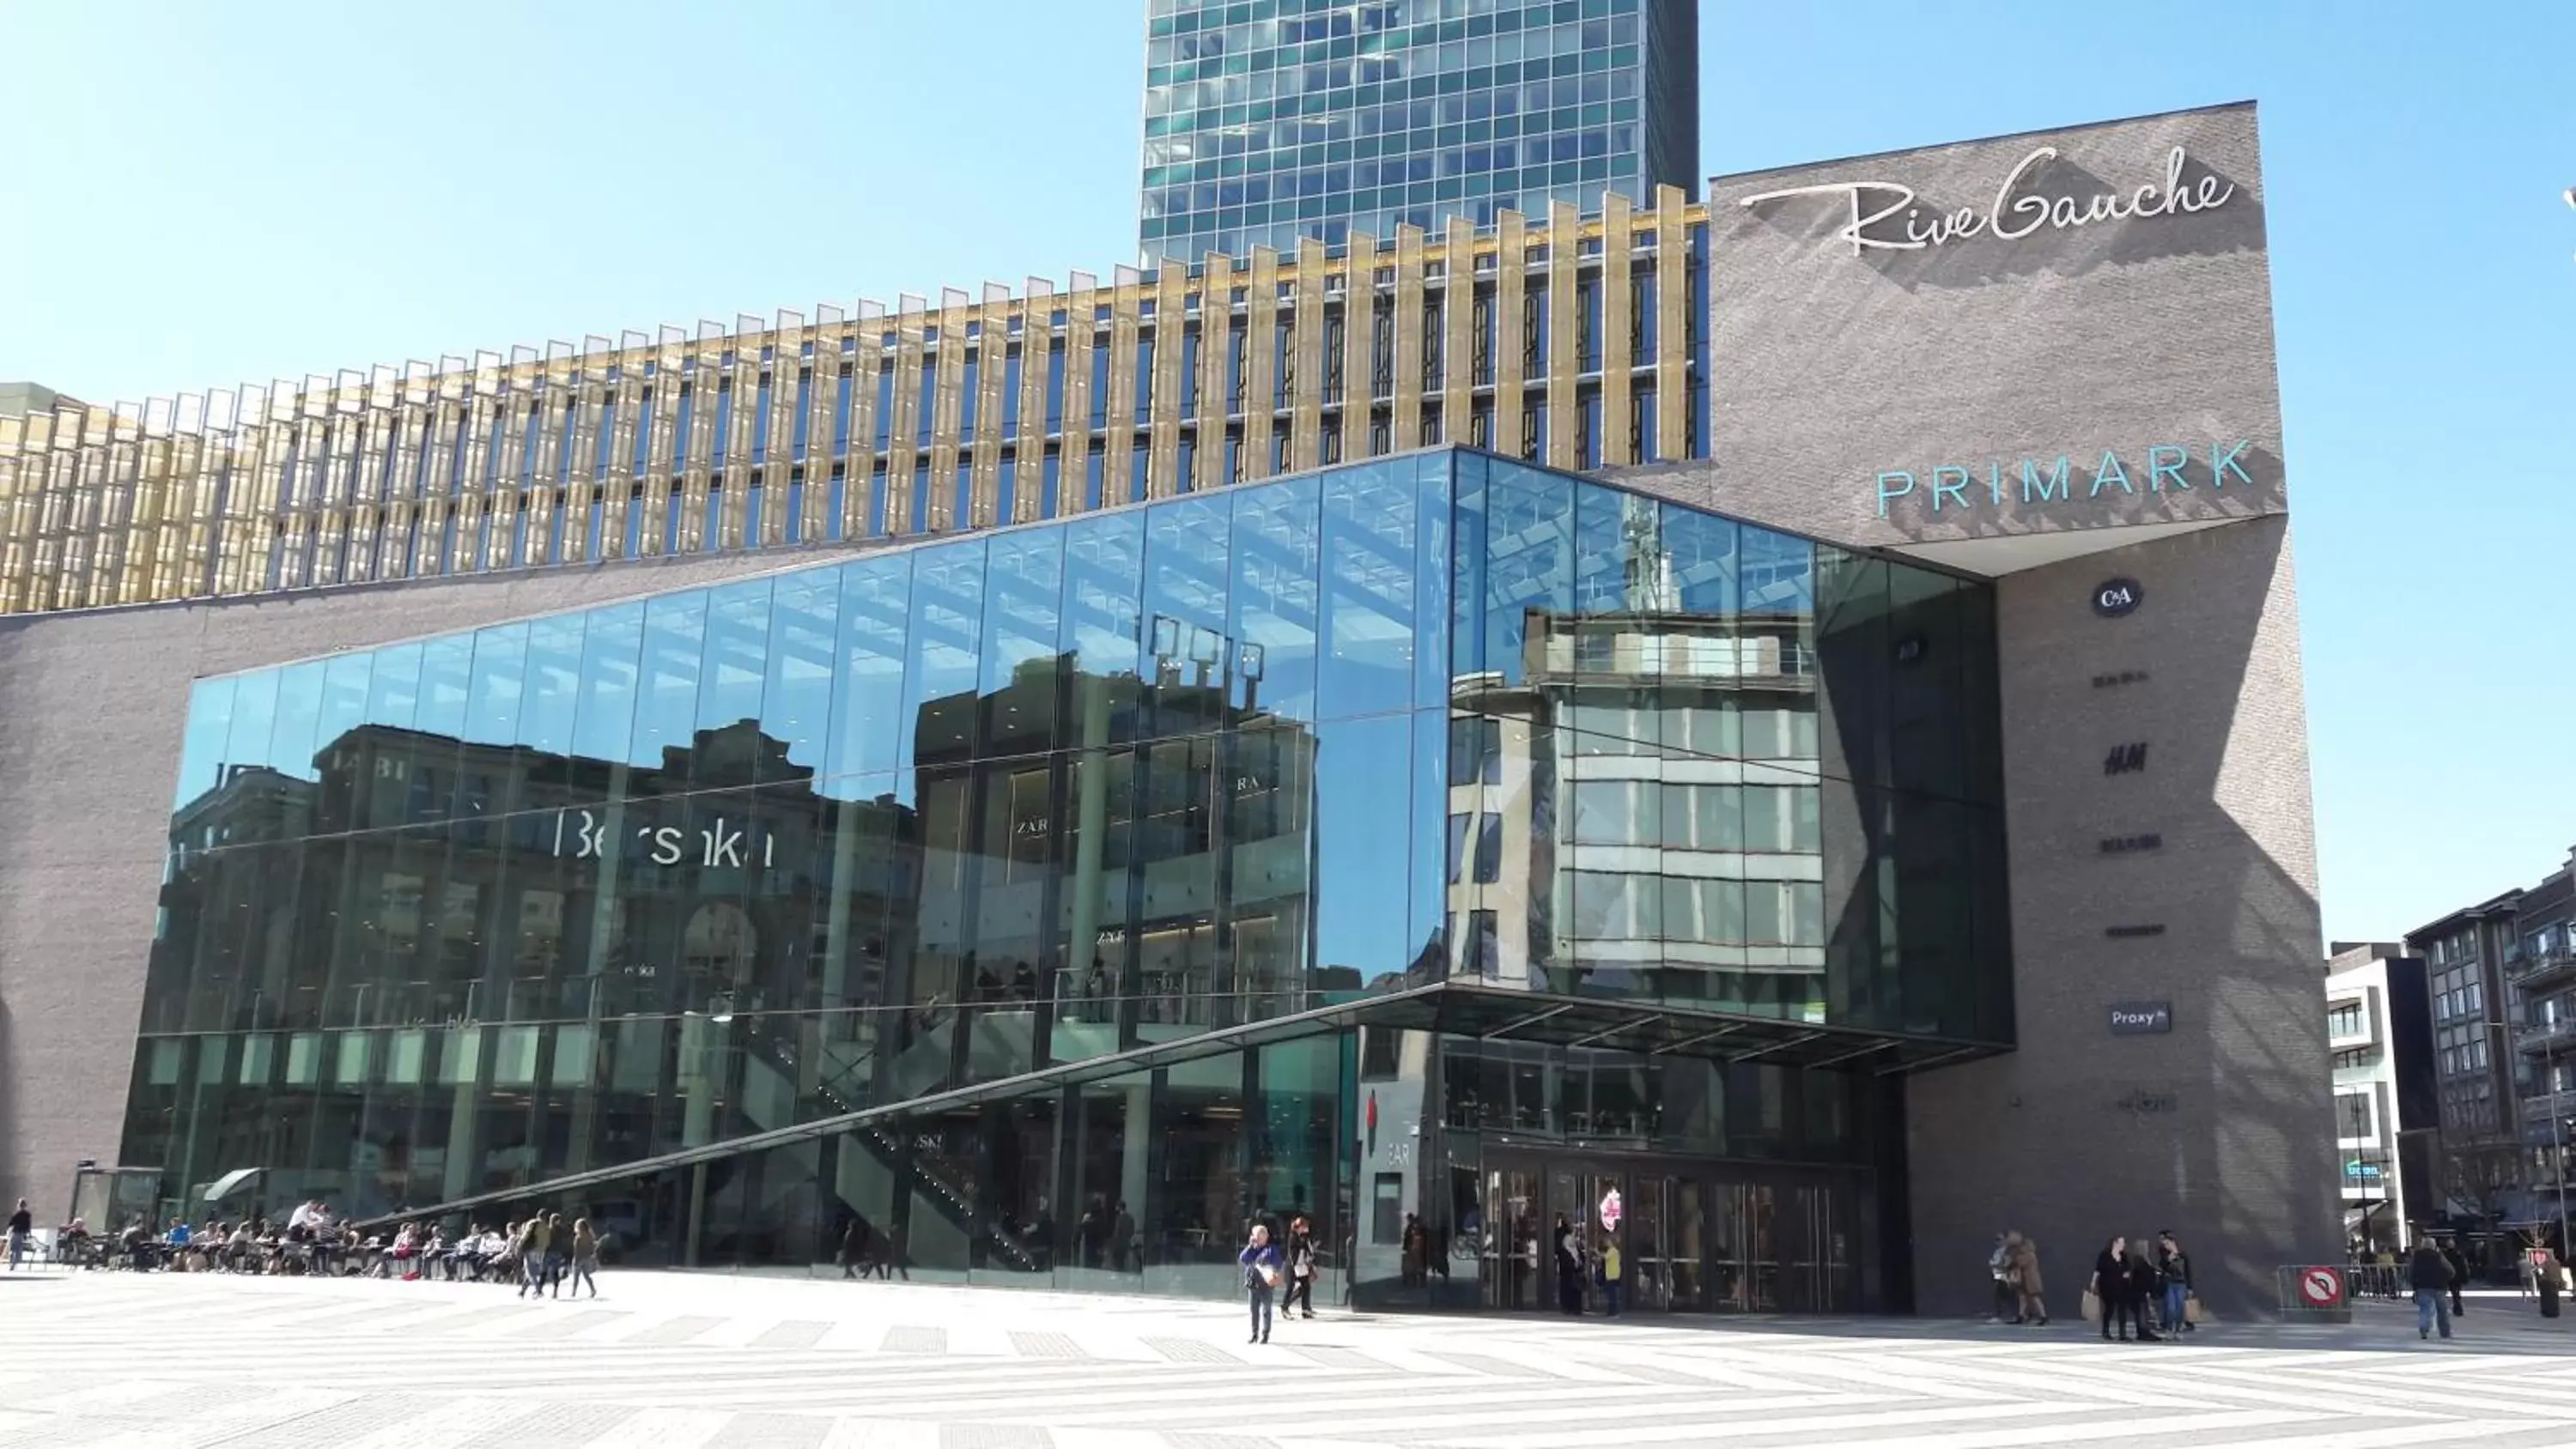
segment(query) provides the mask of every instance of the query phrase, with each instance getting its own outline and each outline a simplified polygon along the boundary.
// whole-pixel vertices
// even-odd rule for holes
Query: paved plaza
[[[2456,1343],[2417,1344],[2410,1313],[2376,1308],[2351,1328],[2214,1327],[2179,1345],[2105,1346],[2071,1323],[2043,1330],[1905,1322],[1582,1321],[1348,1316],[1282,1325],[1270,1346],[1247,1345],[1238,1313],[1216,1304],[793,1279],[611,1273],[597,1302],[527,1302],[487,1285],[93,1273],[0,1278],[0,1449],[173,1446],[555,1449],[1045,1449],[1588,1449],[1627,1445],[1868,1446],[1883,1449],[2260,1444],[2295,1449],[2461,1444],[2490,1449],[2576,1445],[2576,1318],[2546,1325],[2509,1297],[2476,1303]]]

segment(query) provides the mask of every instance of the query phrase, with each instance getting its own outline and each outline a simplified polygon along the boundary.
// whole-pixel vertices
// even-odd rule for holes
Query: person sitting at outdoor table
[[[451,1242],[442,1235],[432,1238],[432,1257],[438,1273],[448,1281],[455,1281],[460,1277],[463,1267],[476,1245],[481,1229],[477,1225],[469,1228]]]
[[[458,1242],[456,1276],[466,1281],[481,1281],[484,1277],[493,1238],[491,1230],[486,1225],[476,1224],[465,1238]]]
[[[406,1223],[399,1230],[389,1248],[386,1277],[414,1277],[414,1264],[420,1252],[420,1240],[414,1225]]]
[[[156,1264],[151,1235],[138,1213],[119,1234],[119,1246],[128,1268],[139,1271],[148,1270]]]

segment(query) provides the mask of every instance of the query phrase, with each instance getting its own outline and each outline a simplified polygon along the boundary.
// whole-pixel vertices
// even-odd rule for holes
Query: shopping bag
[[[2203,1321],[2203,1307],[2200,1300],[2194,1296],[2186,1299],[2184,1306],[2184,1317],[2187,1324],[2197,1325]]]
[[[2083,1292],[2081,1303],[2081,1318],[2088,1322],[2098,1321],[2101,1316],[2101,1307],[2099,1298],[2095,1291],[2089,1288]]]

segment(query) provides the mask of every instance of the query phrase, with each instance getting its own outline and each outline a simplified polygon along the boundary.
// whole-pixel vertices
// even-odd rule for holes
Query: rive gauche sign
[[[2126,189],[2088,194],[2050,193],[2045,184],[2060,153],[2055,146],[2041,146],[2028,153],[2000,179],[1985,210],[1965,205],[1925,215],[1914,189],[1896,182],[1873,179],[1822,183],[1760,192],[1740,199],[1746,209],[1801,196],[1843,197],[1850,219],[1832,234],[1858,257],[1873,251],[1929,250],[1984,235],[2010,243],[2047,231],[2067,231],[2107,222],[2166,218],[2218,209],[2235,196],[2236,186],[2204,168],[2196,180],[2186,180],[2187,154],[2179,145],[2168,152],[2161,181],[2145,181]]]

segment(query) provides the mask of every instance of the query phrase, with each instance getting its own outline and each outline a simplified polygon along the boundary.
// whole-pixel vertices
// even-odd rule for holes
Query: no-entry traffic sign
[[[2334,1267],[2317,1266],[2300,1269],[2297,1289],[2302,1301],[2308,1308],[2331,1309],[2342,1304],[2345,1289],[2342,1273]]]

